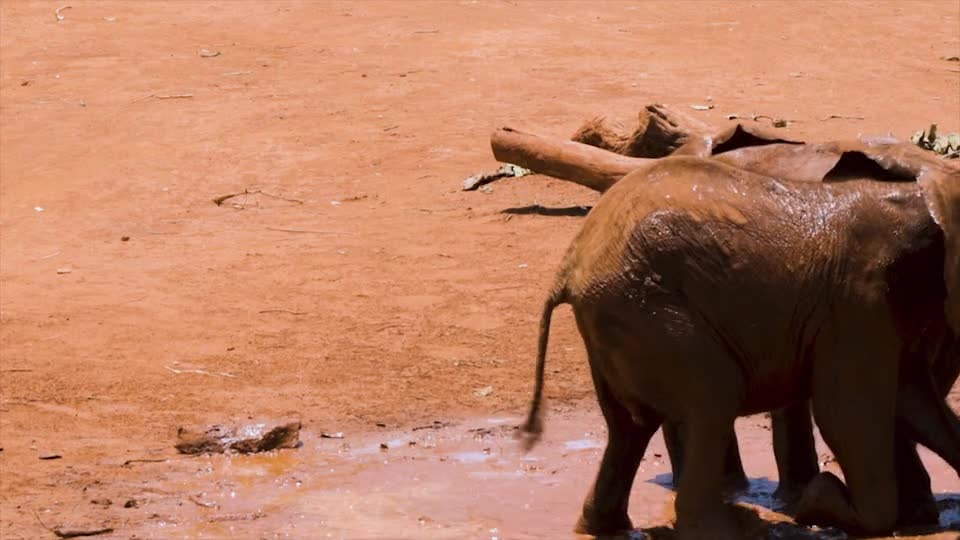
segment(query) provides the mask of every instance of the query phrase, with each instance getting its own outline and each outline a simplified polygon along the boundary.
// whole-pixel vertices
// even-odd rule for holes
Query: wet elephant
[[[587,498],[577,529],[590,534],[609,534],[632,528],[626,509],[633,478],[652,434],[666,421],[678,426],[685,440],[684,469],[676,497],[677,528],[682,537],[738,537],[732,520],[721,500],[724,455],[736,416],[777,409],[811,398],[814,418],[844,473],[846,485],[831,473],[819,472],[805,489],[797,508],[797,521],[866,534],[887,533],[897,522],[897,466],[918,467],[894,440],[919,441],[960,471],[960,425],[940,395],[933,376],[943,354],[952,361],[957,352],[954,333],[960,324],[960,176],[953,169],[921,171],[916,182],[849,181],[835,184],[787,183],[732,167],[711,159],[671,156],[629,174],[605,193],[567,251],[542,319],[535,394],[525,429],[533,441],[540,430],[540,406],[550,313],[560,303],[571,303],[586,348],[597,396],[608,427],[608,441],[594,486]]]
[[[927,169],[950,168],[951,164],[913,144],[886,137],[807,144],[781,139],[779,135],[748,125],[737,124],[702,136],[680,130],[681,137],[677,139],[676,126],[686,124],[658,106],[650,106],[640,117],[654,120],[659,129],[637,131],[632,137],[620,136],[594,123],[586,124],[573,139],[583,144],[552,140],[525,134],[506,128],[493,133],[491,144],[497,159],[514,163],[605,193],[630,171],[647,166],[657,158],[672,154],[709,158],[761,175],[794,182],[840,182],[866,179],[900,182],[915,182]],[[819,470],[808,403],[801,401],[771,413],[774,446],[780,481],[775,495],[788,502],[794,502]],[[901,476],[918,480],[902,487],[901,524],[933,524],[938,518],[928,480],[923,471],[904,469]],[[724,486],[729,492],[745,489],[748,485],[739,454],[736,437],[732,436],[724,460]],[[681,431],[670,422],[665,422],[663,429],[673,469],[675,487],[683,474]],[[937,362],[936,380],[945,395],[957,377],[960,362],[955,355]],[[897,440],[904,459],[897,464],[919,464],[913,444]],[[681,139],[687,141],[679,146],[670,146]],[[596,150],[585,145],[596,146],[610,151]]]
[[[713,158],[736,167],[766,176],[803,182],[825,182],[830,183],[869,179],[890,182],[914,182],[932,170],[942,174],[957,174],[960,167],[912,144],[889,138],[878,138],[810,144],[785,144],[733,127],[705,141],[694,140],[677,153]],[[780,481],[775,495],[787,502],[796,502],[807,484],[819,471],[808,401],[801,401],[771,413],[773,444]],[[898,525],[929,525],[938,523],[938,513],[927,474],[920,464],[914,442],[897,439],[898,475],[906,480],[900,484]],[[934,378],[942,397],[946,396],[960,373],[960,352],[940,351],[935,360]],[[737,491],[748,487],[734,435],[725,457],[724,486],[727,491]],[[683,451],[679,430],[667,422],[663,427],[676,487],[683,470]]]

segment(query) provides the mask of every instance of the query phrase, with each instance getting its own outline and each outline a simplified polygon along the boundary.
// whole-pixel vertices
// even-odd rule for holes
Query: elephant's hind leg
[[[600,535],[618,534],[633,529],[628,513],[629,496],[637,470],[651,438],[662,422],[661,418],[650,410],[643,410],[637,419],[616,398],[598,367],[596,351],[589,351],[591,371],[599,404],[608,427],[608,440],[595,483],[585,501],[582,514],[575,528],[576,532],[583,534]]]
[[[772,413],[773,444],[779,476],[779,483],[775,496],[787,502],[794,502],[799,498],[807,484],[816,476],[819,470],[809,401],[805,400],[787,406]]]
[[[739,538],[743,535],[733,515],[722,501],[721,492],[723,487],[724,457],[734,434],[732,427],[737,414],[736,407],[725,407],[718,401],[719,406],[708,413],[699,413],[683,424],[683,435],[686,442],[684,461],[686,465],[677,490],[676,507],[677,520],[676,527],[679,539],[710,538],[714,539]]]
[[[729,437],[730,442],[726,450],[724,459],[723,490],[727,493],[736,493],[746,490],[749,486],[749,482],[744,471],[735,431],[732,428]],[[664,422],[662,429],[664,439],[670,460],[673,475],[672,482],[674,489],[678,487],[683,474],[684,444],[680,427],[672,422]]]
[[[897,384],[897,369],[862,370],[850,359],[860,357],[870,359],[872,365],[897,366],[896,347],[876,339],[869,341],[848,340],[843,343],[845,356],[842,361],[824,361],[815,367],[813,389],[813,407],[816,420],[825,441],[833,451],[846,479],[846,487],[834,474],[821,471],[808,485],[798,504],[796,519],[798,523],[839,527],[852,534],[875,535],[889,532],[896,524],[897,506],[894,442]]]

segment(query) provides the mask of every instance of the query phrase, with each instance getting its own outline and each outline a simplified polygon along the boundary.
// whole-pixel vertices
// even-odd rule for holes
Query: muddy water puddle
[[[604,449],[605,435],[598,415],[585,413],[550,414],[542,442],[528,454],[522,453],[511,435],[519,419],[480,419],[405,431],[376,428],[364,433],[345,433],[343,439],[322,438],[305,425],[302,448],[247,456],[216,455],[140,465],[137,479],[127,480],[127,488],[145,492],[138,519],[127,513],[118,538],[230,539],[237,538],[401,538],[474,539],[575,538],[571,531]],[[760,417],[742,418],[736,427],[752,488],[739,501],[758,510],[765,520],[787,522],[772,494],[777,486],[768,422]],[[638,526],[668,525],[672,518],[672,494],[669,461],[659,434],[652,442],[639,471],[631,499],[631,517]],[[960,526],[960,487],[954,474],[941,460],[923,454],[945,510],[940,518],[944,525]],[[784,522],[768,533],[771,538],[843,538],[835,532],[810,533]],[[942,532],[924,538],[957,538],[956,533]],[[643,538],[639,531],[630,538]]]

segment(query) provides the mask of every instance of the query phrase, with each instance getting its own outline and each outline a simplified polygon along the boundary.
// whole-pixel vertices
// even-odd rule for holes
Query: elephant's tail
[[[538,351],[537,355],[534,393],[527,419],[521,429],[521,435],[525,449],[530,450],[539,439],[543,429],[541,408],[542,404],[546,354],[547,350],[552,312],[559,305],[568,302],[566,287],[555,287],[544,305],[540,323]]]

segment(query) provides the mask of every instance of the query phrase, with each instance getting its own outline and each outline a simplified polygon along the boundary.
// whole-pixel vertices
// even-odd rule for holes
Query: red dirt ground
[[[731,112],[794,120],[784,133],[809,140],[891,133],[902,138],[935,122],[951,132],[960,128],[960,64],[942,59],[960,54],[960,3],[946,2],[777,3],[771,2],[543,3],[273,2],[1,2],[0,7],[0,177],[0,337],[2,344],[0,535],[5,539],[51,536],[36,521],[67,525],[97,512],[83,499],[82,488],[117,482],[116,462],[152,455],[171,456],[177,427],[261,418],[302,418],[308,431],[369,432],[379,422],[399,431],[430,421],[521,414],[530,396],[538,310],[561,254],[582,220],[578,216],[506,215],[503,210],[536,204],[562,208],[595,203],[596,193],[541,176],[501,182],[490,193],[460,192],[463,177],[495,167],[488,146],[489,132],[503,124],[546,135],[568,135],[586,119],[602,113],[630,125],[640,107],[656,101],[679,107],[710,102],[714,110],[690,113],[719,126]],[[592,389],[570,312],[560,310],[554,324],[546,387],[553,409],[592,410]],[[150,516],[150,508],[103,518],[124,538]],[[213,205],[212,198],[246,190],[264,192],[230,200],[244,207]],[[571,483],[574,508],[590,484],[589,471]],[[126,475],[148,483],[159,474],[156,466]],[[949,491],[960,491],[955,478],[934,478]],[[61,460],[38,461],[44,453],[62,454]],[[387,536],[418,537],[394,528]],[[247,537],[241,528],[223,537]]]

